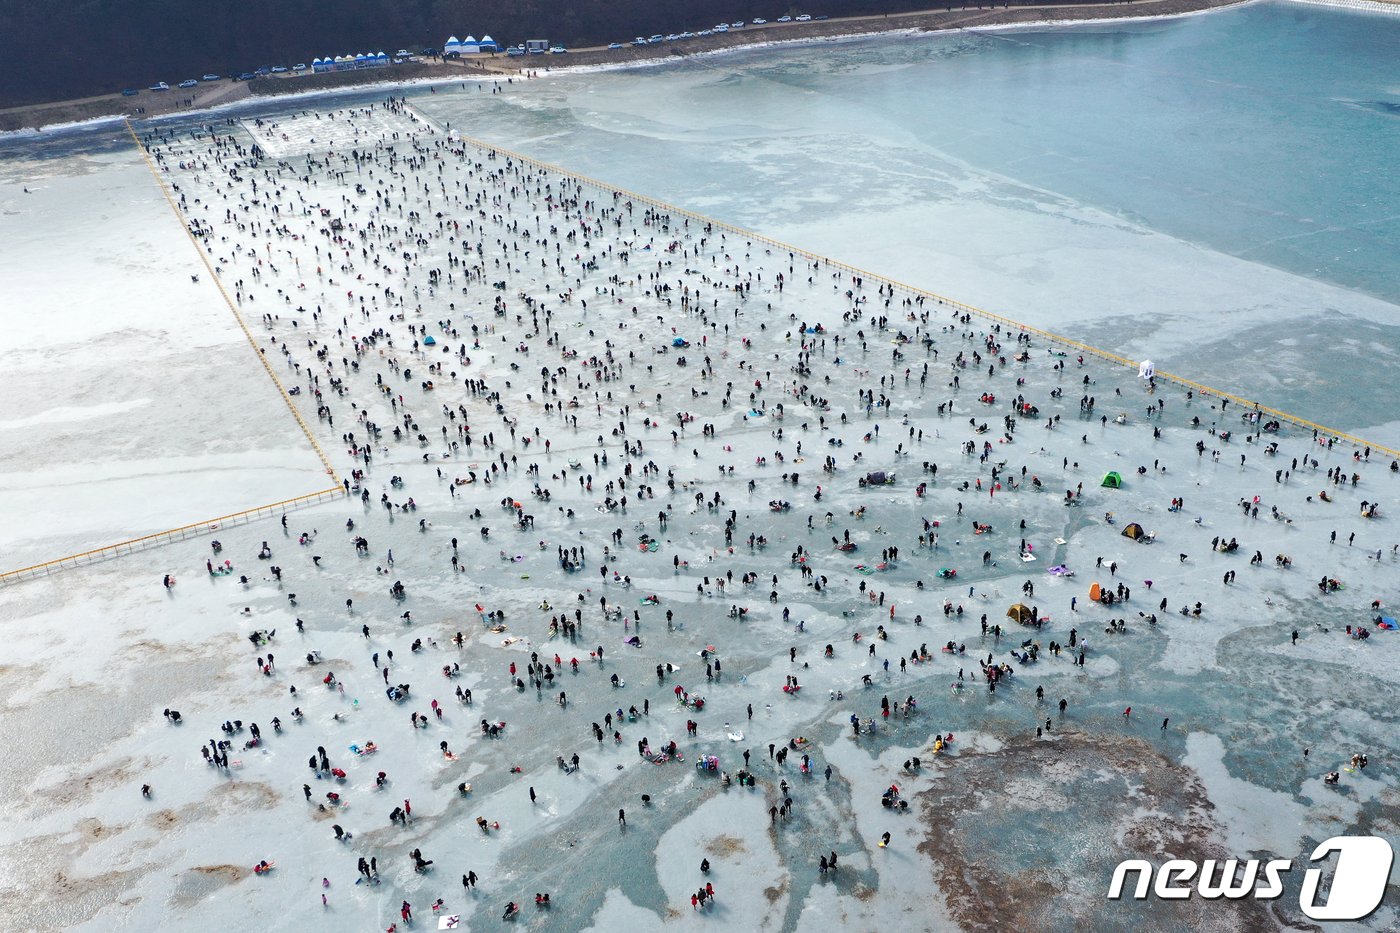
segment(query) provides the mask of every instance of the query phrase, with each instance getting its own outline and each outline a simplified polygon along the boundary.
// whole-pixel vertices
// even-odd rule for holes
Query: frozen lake
[[[1106,902],[1112,867],[1123,858],[1305,857],[1316,842],[1342,831],[1399,838],[1392,702],[1397,634],[1373,623],[1398,601],[1393,461],[1288,427],[1258,435],[1240,411],[949,313],[945,308],[463,144],[446,124],[851,260],[1171,369],[1354,429],[1389,420],[1364,403],[1380,389],[1346,361],[1383,368],[1395,318],[1385,289],[1250,260],[1156,219],[1114,217],[1092,197],[905,138],[897,155],[799,132],[810,83],[873,80],[923,64],[939,75],[1032,47],[1052,76],[1085,51],[1059,31],[948,38],[957,55],[862,43],[657,69],[413,95],[410,108],[347,103],[310,112],[240,112],[210,129],[165,122],[148,141],[227,290],[353,494],[343,501],[0,590],[11,648],[0,673],[4,848],[0,927],[385,929],[408,900],[419,927],[434,928],[432,903],[476,928],[494,927],[509,900],[530,929],[615,929],[619,924],[772,929],[1248,930],[1302,925],[1296,870],[1275,903]],[[25,446],[5,446],[13,553],[29,552],[313,489],[325,476],[138,155],[99,133],[8,146],[1,220],[27,251],[2,274],[65,329],[15,316],[6,362],[33,367],[4,422]],[[109,476],[132,464],[128,489],[75,482],[94,516],[56,533],[69,511],[21,491],[53,489],[84,424],[114,427],[86,443]],[[1325,299],[1358,343],[1299,344],[1286,374],[1229,362],[1222,348],[1257,333],[1283,347]],[[1119,61],[1163,42],[1291,6],[1117,29]],[[95,266],[131,254],[123,275],[84,272],[81,315],[53,288],[66,259]],[[93,229],[27,200],[110,205],[112,224]],[[726,137],[716,121],[728,80],[749,129]],[[605,132],[571,99],[592,92],[613,101]],[[1350,29],[1350,15],[1307,10],[1306,29]],[[1357,929],[1400,924],[1393,887],[1386,905]],[[220,500],[179,478],[196,468],[216,477]],[[638,753],[675,740],[681,759],[653,764]],[[227,769],[205,762],[209,740],[229,740]],[[1006,616],[1019,601],[1045,617],[1036,629]],[[377,860],[378,884],[357,883],[357,858]],[[693,912],[689,894],[709,881],[717,902]],[[94,239],[86,258],[62,251],[80,230]],[[307,766],[321,746],[344,781]],[[1126,603],[1091,603],[1093,584],[1127,595]],[[968,240],[930,234],[946,223],[980,231]],[[670,135],[653,129],[682,111],[692,118]],[[703,711],[678,704],[675,689],[706,698]],[[756,786],[721,785],[746,764]],[[880,806],[892,783],[909,809]],[[1011,668],[990,690],[985,663]],[[1006,251],[972,262],[998,234]],[[1092,287],[1123,304],[1083,302]]]
[[[26,518],[0,527],[0,570],[9,570],[323,489],[331,482],[268,378],[130,138],[50,152],[40,145],[13,148],[0,164],[0,235],[8,245],[0,262],[7,304],[0,362],[10,379],[10,404],[0,416],[0,510]]]
[[[1399,17],[1280,3],[1261,3],[1175,20],[870,39],[702,58],[644,70],[548,78],[507,94],[441,91],[419,102],[423,109],[463,132],[956,299],[1223,387],[1392,446],[1400,446],[1400,429],[1375,401],[1400,375],[1400,275],[1400,179],[1387,165],[1400,146]]]

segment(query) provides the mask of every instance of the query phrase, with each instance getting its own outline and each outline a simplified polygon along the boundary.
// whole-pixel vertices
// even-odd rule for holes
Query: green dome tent
[[[1121,488],[1122,482],[1120,474],[1116,470],[1105,474],[1101,486],[1111,488]]]

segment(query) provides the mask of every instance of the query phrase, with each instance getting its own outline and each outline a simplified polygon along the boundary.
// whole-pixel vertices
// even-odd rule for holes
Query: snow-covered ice
[[[141,157],[129,140],[124,150],[91,152],[62,159],[6,160],[0,168],[0,237],[7,244],[0,261],[7,306],[0,361],[7,378],[7,409],[0,417],[0,512],[25,518],[0,525],[0,572],[324,489],[331,481],[264,371]]]
[[[495,924],[508,900],[531,928],[585,929],[637,924],[777,929],[977,926],[966,904],[980,890],[1041,892],[1002,906],[1026,928],[1141,926],[1142,914],[1102,905],[1112,862],[1185,844],[1210,853],[1241,845],[1296,858],[1311,842],[1347,828],[1395,835],[1387,668],[1400,637],[1371,623],[1397,600],[1395,543],[1386,532],[1399,480],[1389,461],[1285,427],[1256,437],[1232,407],[1120,371],[879,286],[452,140],[443,127],[398,105],[337,109],[335,132],[361,155],[321,149],[331,113],[277,113],[208,131],[166,127],[148,140],[267,356],[354,491],[342,501],[0,589],[10,649],[0,679],[5,876],[0,877],[0,925],[13,929],[211,926],[282,930],[387,928],[406,899],[423,927],[437,898],[474,928]],[[124,158],[90,177],[122,179],[154,229],[174,230],[154,267],[165,289],[190,287],[192,318],[164,325],[168,355],[145,358],[140,391],[28,401],[6,416],[11,431],[45,429],[125,417],[130,450],[168,443],[233,476],[252,470],[250,449],[314,481],[319,465],[209,283],[188,282],[197,260],[141,165]],[[251,402],[216,419],[160,420],[162,405],[215,406],[232,384]],[[1319,776],[1369,748],[1371,770],[1324,789]],[[749,749],[755,788],[695,769],[708,754],[733,778]],[[1211,923],[1240,929],[1264,917],[1247,903]],[[1024,628],[1005,616],[1016,601],[1038,609],[1045,626]],[[1127,602],[1092,604],[1092,583],[1131,590]],[[637,752],[675,740],[681,758],[654,765]],[[29,511],[11,535],[33,542],[48,519]],[[230,740],[227,770],[200,755],[209,740]],[[166,455],[144,491],[178,486]],[[709,880],[718,901],[693,913],[688,894]],[[356,883],[359,856],[378,860],[379,883]],[[260,138],[284,148],[254,165],[249,147]],[[321,746],[343,781],[307,765]],[[706,699],[703,711],[677,703],[675,687]],[[102,334],[106,319],[91,313],[74,330]],[[1133,520],[1155,539],[1141,544],[1121,534]],[[895,472],[892,485],[861,486],[871,471]],[[817,858],[834,850],[839,870],[821,877]],[[909,810],[880,806],[895,783]],[[785,780],[794,809],[774,824]],[[1011,669],[989,690],[987,662]],[[576,639],[550,631],[579,620]],[[414,872],[412,849],[435,864]],[[411,800],[406,826],[388,820]]]

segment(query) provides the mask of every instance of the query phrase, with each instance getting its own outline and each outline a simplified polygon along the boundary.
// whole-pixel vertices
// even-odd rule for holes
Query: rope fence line
[[[345,491],[331,462],[257,343],[244,317],[238,310],[204,249],[198,241],[146,148],[137,135],[130,119],[125,119],[124,125],[164,196],[249,343],[334,485],[316,492],[100,547],[11,571],[0,572],[0,586],[148,548],[200,534],[210,533],[220,527],[245,523],[283,511],[309,506],[345,495]]]
[[[896,288],[946,307],[998,323],[1012,330],[1036,335],[1052,343],[1132,369],[1138,368],[1138,362],[1114,353],[912,285],[813,252],[661,200],[622,188],[457,132],[458,140],[480,149],[572,179],[605,192],[611,192],[671,214],[691,219],[751,240],[786,251],[795,256]],[[1400,450],[1393,449],[1286,412],[1163,370],[1155,370],[1156,378],[1189,389],[1198,395],[1219,398],[1239,405],[1242,411],[1255,411],[1315,432],[1319,439],[1330,438],[1376,451],[1400,460]],[[415,108],[409,108],[429,125],[436,125],[432,119]]]
[[[207,251],[197,239],[145,146],[137,135],[128,117],[123,123],[170,207],[176,216],[214,283],[274,385],[331,479],[338,483],[339,478],[330,460],[299,411],[254,337],[244,318],[227,291],[221,277],[210,260]]]
[[[0,586],[11,584],[46,575],[62,570],[85,565],[201,535],[212,533],[222,528],[245,524],[258,519],[344,497],[344,487],[335,486],[323,490],[175,528],[150,534],[11,571],[0,573]]]

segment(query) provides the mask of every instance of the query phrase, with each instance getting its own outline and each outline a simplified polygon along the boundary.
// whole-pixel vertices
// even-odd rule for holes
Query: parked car
[[[268,66],[263,66],[256,69],[254,73],[259,76],[265,76],[271,73],[272,68]]]
[[[305,63],[299,63],[293,66],[292,71],[299,72],[306,71],[308,67]]]
[[[253,81],[258,75],[253,72],[245,72],[238,75],[238,80],[245,81]]]
[[[282,66],[274,66],[270,69],[271,73],[285,73],[289,70],[286,66]]]
[[[568,49],[562,46],[554,46],[549,49],[550,54],[566,54],[568,51]]]
[[[808,14],[802,14],[796,17],[796,22],[806,22],[812,20],[812,16]]]
[[[170,87],[167,82],[158,82],[150,87],[149,90],[154,91],[168,91]]]
[[[179,83],[178,87],[182,89],[187,89],[196,87],[200,81],[193,79],[187,79]]]
[[[767,20],[763,18],[756,18],[752,20],[752,24],[756,25],[760,25],[767,24]]]
[[[787,23],[793,21],[791,16],[784,15],[777,20],[778,23]]]
[[[407,57],[411,54],[408,50],[404,49],[399,49],[395,54],[395,56],[400,57]]]
[[[221,79],[219,75],[210,73],[212,74],[204,74],[200,80],[207,82],[220,80]]]
[[[623,45],[620,43],[615,42],[608,45],[608,50],[615,50],[622,49]]]
[[[730,23],[728,27],[735,29],[742,28],[745,24],[743,21],[739,22]]]
[[[126,88],[121,91],[122,96],[130,97],[132,96],[136,96],[140,93],[138,89],[132,88]]]
[[[664,41],[665,37],[660,34],[655,34],[650,36],[648,41],[651,43],[656,43]]]

